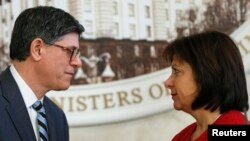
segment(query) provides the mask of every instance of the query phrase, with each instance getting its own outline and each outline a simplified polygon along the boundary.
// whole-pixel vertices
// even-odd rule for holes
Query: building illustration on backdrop
[[[77,72],[72,84],[88,84],[99,83],[129,78],[161,70],[167,66],[161,58],[161,54],[163,50],[171,40],[177,37],[201,30],[210,23],[207,22],[201,26],[206,17],[205,16],[209,17],[209,12],[212,4],[219,1],[203,0],[0,0],[0,72],[11,62],[8,57],[11,32],[14,22],[19,13],[25,9],[36,6],[41,5],[55,6],[61,8],[70,13],[83,24],[86,30],[82,35],[80,42],[81,58],[84,65]],[[249,17],[249,0],[241,0],[230,5],[231,0],[226,1],[222,0],[220,4],[224,1],[228,4],[229,10],[235,6],[243,6],[236,10],[236,20],[242,23]],[[226,29],[229,33],[233,27],[240,26],[235,24]]]

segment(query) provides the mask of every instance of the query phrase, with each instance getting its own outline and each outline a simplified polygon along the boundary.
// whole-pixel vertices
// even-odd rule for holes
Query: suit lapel
[[[25,106],[18,104],[13,105],[14,103],[5,108],[8,112],[17,130],[23,141],[27,141],[36,140],[35,136],[30,119],[28,115],[28,113]]]
[[[36,140],[34,132],[32,126],[27,109],[26,108],[25,104],[17,85],[15,81],[10,72],[9,67],[4,73],[6,74],[2,75],[1,81],[3,81],[2,85],[3,91],[4,92],[3,95],[9,102],[7,106],[6,107],[7,112],[8,112],[10,117],[12,120],[13,124],[16,128],[16,129],[23,141],[32,141]]]
[[[44,98],[44,107],[46,112],[46,116],[48,124],[49,140],[52,141],[56,141],[56,131],[55,126],[56,128],[55,124],[54,119],[52,116],[53,115],[57,115],[54,113],[53,112],[50,107],[51,106],[47,104],[49,104],[47,100],[48,100],[46,96]]]

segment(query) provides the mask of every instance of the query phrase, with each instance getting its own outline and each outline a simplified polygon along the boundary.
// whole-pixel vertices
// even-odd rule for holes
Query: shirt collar
[[[23,79],[20,75],[15,68],[13,64],[10,67],[10,71],[14,78],[18,86],[24,101],[27,108],[31,108],[32,104],[33,104],[38,100],[36,96],[32,90]],[[43,103],[43,98],[39,101],[42,101]]]

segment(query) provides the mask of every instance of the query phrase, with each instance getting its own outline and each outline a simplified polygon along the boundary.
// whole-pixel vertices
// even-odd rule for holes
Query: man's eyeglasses
[[[66,47],[56,44],[50,43],[46,43],[46,44],[61,48],[62,49],[67,52],[70,56],[70,61],[80,56],[80,52],[79,48],[73,47]]]

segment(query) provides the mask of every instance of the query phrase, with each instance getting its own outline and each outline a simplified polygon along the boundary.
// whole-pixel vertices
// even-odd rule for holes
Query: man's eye
[[[75,49],[71,49],[67,48],[67,52],[71,54],[74,50]]]

